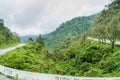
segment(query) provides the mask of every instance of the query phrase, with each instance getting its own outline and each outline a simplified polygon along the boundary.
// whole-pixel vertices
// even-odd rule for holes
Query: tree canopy
[[[112,48],[114,49],[114,45],[116,40],[120,39],[119,34],[120,36],[120,22],[119,24],[120,18],[120,6],[116,6],[116,4],[119,4],[119,0],[115,0],[109,5],[113,6],[111,7],[107,10],[103,10],[102,14],[101,15],[96,21],[93,27],[91,32],[94,36],[95,37],[102,39],[109,39],[110,40],[112,44]]]
[[[59,51],[61,49],[66,48],[71,45],[74,40],[78,39],[81,35],[82,34],[88,31],[93,24],[95,19],[101,14],[99,13],[94,15],[88,16],[79,17],[73,18],[73,19],[62,24],[54,31],[51,33],[43,36],[45,36],[45,41],[46,47],[50,50],[55,51]]]
[[[2,48],[14,45],[18,43],[19,41],[19,39],[17,35],[11,32],[8,28],[3,25],[3,23],[0,23],[0,48]]]

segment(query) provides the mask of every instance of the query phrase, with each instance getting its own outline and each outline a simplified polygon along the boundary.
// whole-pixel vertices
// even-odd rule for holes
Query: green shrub
[[[102,75],[102,71],[99,69],[92,69],[90,70],[83,75],[86,77],[101,77]]]

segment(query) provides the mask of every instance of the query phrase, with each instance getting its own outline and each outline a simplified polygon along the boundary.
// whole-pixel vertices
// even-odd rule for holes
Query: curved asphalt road
[[[90,37],[87,37],[87,39],[95,41],[99,41],[99,39]],[[106,40],[106,42],[104,41],[102,42],[110,44],[111,43],[110,40]],[[120,41],[116,41],[115,44],[116,45],[120,45]]]
[[[0,55],[2,55],[8,53],[8,52],[16,49],[17,48],[24,46],[26,44],[20,44],[18,45],[13,47],[2,49],[0,49]],[[3,75],[0,75],[0,80],[13,80],[11,79],[10,79]]]
[[[77,77],[67,76],[55,75],[49,74],[37,73],[25,71],[18,70],[10,68],[8,68],[3,66],[2,65],[0,69],[2,70],[0,71],[6,74],[10,74],[8,75],[13,76],[16,74],[18,74],[20,78],[27,80],[83,80],[81,79],[86,80],[91,79],[92,80],[96,80],[96,78],[94,77],[95,78],[85,77]],[[17,48],[26,45],[24,44],[20,44],[20,45],[13,47],[0,50],[0,53],[1,55],[6,53],[7,52],[11,51]],[[98,78],[97,80],[102,80],[100,79],[105,80],[116,80],[114,79],[119,80],[120,78],[114,78],[116,79],[112,78],[113,79],[109,78]],[[94,38],[88,37],[89,41],[90,40],[100,41],[96,38]],[[1,77],[0,80],[10,80],[10,79],[3,77],[5,76],[0,76]],[[12,74],[10,73],[9,72],[9,71],[13,73]]]
[[[20,44],[18,45],[13,47],[2,49],[0,49],[0,55],[2,55],[8,53],[8,52],[16,49],[17,48],[24,46],[26,44]]]

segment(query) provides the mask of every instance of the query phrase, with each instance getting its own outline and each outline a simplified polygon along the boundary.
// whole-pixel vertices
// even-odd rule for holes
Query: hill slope
[[[3,23],[0,23],[0,48],[4,48],[10,46],[17,44],[19,41],[18,37],[14,34],[7,28],[5,27]]]
[[[93,24],[95,19],[99,16],[99,14],[95,14],[95,15],[83,17],[77,17],[71,20],[64,23],[58,27],[55,31],[51,33],[46,35],[46,39],[45,42],[47,46],[47,48],[52,50],[56,50],[59,51],[57,50],[62,49],[69,46],[72,42],[73,41],[79,37],[80,37],[80,35],[84,33],[89,30],[89,29],[92,25]]]
[[[105,39],[109,39],[112,43],[112,48],[114,48],[114,44],[117,39],[120,39],[119,34],[120,36],[120,0],[114,0],[114,2],[106,7],[107,8],[103,10],[101,15],[96,21],[92,29],[91,28],[91,32],[92,36],[100,38],[104,40]]]
[[[113,48],[112,50],[110,44],[104,44],[99,42],[91,41],[87,40],[83,34],[81,37],[74,41],[72,45],[71,45],[67,48],[62,49],[62,52],[51,54],[46,50],[44,48],[38,52],[35,45],[34,46],[34,41],[31,45],[31,42],[30,44],[16,50],[7,55],[0,56],[0,64],[11,67],[24,70],[34,71],[46,73],[57,74],[66,75],[91,77],[120,77],[120,46],[115,46],[114,50]],[[110,31],[113,31],[113,33],[111,32],[109,34],[109,36],[113,36],[112,34],[115,33],[114,30],[116,31],[116,28],[119,29],[120,23],[119,25],[120,14],[119,16],[120,10],[119,12],[120,6],[110,5],[110,6],[107,10],[103,11],[101,16],[99,17],[94,26],[91,30],[92,30],[94,35],[96,31],[97,29],[97,32],[104,30],[103,31],[108,33]],[[112,28],[110,27],[114,25],[117,26]],[[97,35],[98,39],[101,35]],[[118,35],[116,38],[119,39]],[[108,28],[109,31],[107,31]],[[96,35],[93,36],[97,37],[96,36]],[[107,37],[108,39],[110,38],[108,37]],[[114,23],[115,20],[115,25]],[[103,24],[98,24],[101,23]],[[116,1],[118,0],[114,0]],[[32,56],[32,60],[31,58]]]
[[[61,52],[58,52],[54,54],[53,53],[55,61],[60,65],[59,67],[61,68],[60,71],[61,74],[76,75],[82,76],[101,77],[119,77],[120,75],[120,59],[119,61],[120,55],[120,49],[119,51],[120,46],[115,46],[114,44],[114,49],[112,44],[112,48],[110,44],[106,44],[98,42],[92,41],[87,40],[83,34],[82,36],[66,49],[61,50]],[[91,26],[91,31],[92,35],[91,36],[100,38],[104,39],[108,39],[112,41],[111,42],[115,41],[118,39],[120,40],[120,20],[120,0],[115,0],[106,8],[108,9],[103,10],[102,14],[98,18],[93,26],[92,28]],[[66,66],[61,66],[64,65]]]

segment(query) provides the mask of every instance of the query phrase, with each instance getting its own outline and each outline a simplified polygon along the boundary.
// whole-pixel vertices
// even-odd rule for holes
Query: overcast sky
[[[5,23],[5,26],[9,28],[12,32],[16,32],[20,35],[28,35],[43,34],[48,33],[54,30],[61,24],[66,21],[71,19],[75,17],[81,16],[85,16],[97,13],[104,9],[104,6],[108,4],[111,0],[0,0],[0,18],[4,19]]]

